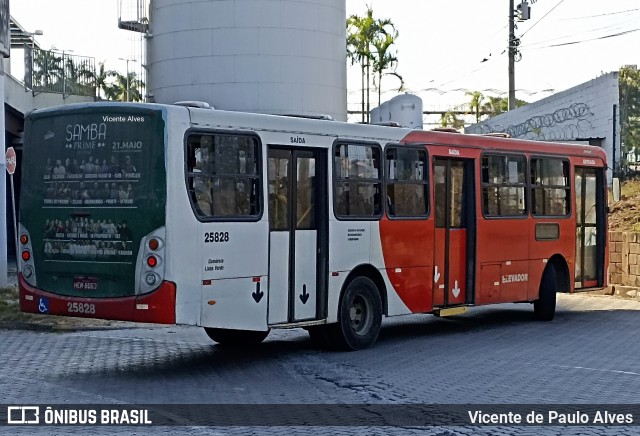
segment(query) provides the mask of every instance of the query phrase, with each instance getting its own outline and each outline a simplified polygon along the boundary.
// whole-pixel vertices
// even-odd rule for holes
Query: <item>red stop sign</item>
[[[9,147],[6,151],[6,165],[8,174],[14,174],[16,167],[17,164],[16,153],[13,147]]]

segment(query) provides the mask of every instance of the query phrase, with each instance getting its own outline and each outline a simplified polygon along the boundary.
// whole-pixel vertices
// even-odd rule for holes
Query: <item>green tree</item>
[[[619,72],[619,107],[620,119],[622,151],[626,157],[633,153],[636,163],[640,152],[640,73],[637,68],[629,67],[622,67]],[[626,163],[622,169],[626,171]],[[626,162],[625,158],[619,161]],[[619,169],[614,167],[614,172]]]
[[[488,113],[488,117],[492,117],[508,111],[508,98],[487,96],[488,102],[484,103],[482,107],[483,112]]]
[[[487,96],[488,102],[484,103],[481,108],[482,112],[490,117],[496,116],[500,114],[508,111],[508,98]],[[516,109],[529,103],[523,100],[516,99]]]
[[[64,62],[64,72],[62,80],[63,82],[62,88],[65,95],[84,95],[85,90],[83,86],[83,77],[85,76],[85,72],[74,61],[72,57],[65,57]]]
[[[374,19],[372,8],[368,6],[365,16],[352,15],[346,20],[347,36],[347,56],[351,61],[352,65],[359,63],[361,68],[362,122],[369,122],[371,70],[378,74],[378,86],[385,71],[392,68],[394,72],[390,73],[401,79],[395,71],[397,59],[389,49],[394,42],[397,35],[395,28],[390,20]],[[392,38],[387,40],[387,34]]]
[[[351,64],[360,64],[361,70],[361,102],[362,122],[368,121],[368,110],[365,110],[366,100],[368,100],[369,88],[369,70],[371,62],[371,42],[373,38],[374,28],[373,10],[368,6],[366,15],[362,17],[354,14],[349,17],[346,22],[347,32],[347,57],[351,60]]]
[[[480,115],[481,107],[484,96],[480,91],[473,91],[471,92],[466,92],[465,95],[471,96],[471,100],[469,104],[470,111],[475,113],[476,119],[477,124],[480,120]]]
[[[444,128],[453,128],[460,131],[464,126],[464,120],[460,119],[455,113],[451,111],[447,111],[441,115],[440,122],[440,126]]]
[[[61,83],[63,72],[63,59],[54,52],[45,50],[35,49],[32,51],[33,55],[33,62],[32,66],[33,70],[33,88],[42,91],[53,91],[52,87],[54,84]]]
[[[400,84],[398,91],[402,90],[404,86],[404,81],[401,75],[395,71],[398,61],[396,54],[390,50],[395,41],[399,35],[392,23],[388,20],[378,20],[377,23],[381,31],[376,35],[373,41],[373,46],[375,50],[373,54],[373,71],[377,74],[378,102],[378,107],[381,103],[381,99],[382,79],[383,75],[392,75],[396,77],[400,80]],[[389,72],[384,72],[388,70],[394,70]]]
[[[95,94],[95,98],[102,98],[110,100],[117,100],[117,92],[116,88],[110,79],[115,79],[119,74],[113,70],[107,70],[104,62],[100,62],[99,65],[98,70],[94,72]]]
[[[113,86],[113,96],[115,100],[124,101],[130,101],[139,102],[143,100],[142,91],[145,84],[137,76],[136,72],[129,72],[128,76],[116,72],[115,82]]]

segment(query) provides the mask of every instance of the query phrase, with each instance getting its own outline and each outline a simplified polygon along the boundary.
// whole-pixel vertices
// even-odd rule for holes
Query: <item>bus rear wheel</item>
[[[214,328],[210,328],[204,327],[204,329],[209,338],[221,345],[232,346],[236,346],[253,345],[261,343],[268,335],[270,331],[259,331],[237,330]]]
[[[556,303],[556,278],[555,269],[552,267],[548,267],[543,274],[541,281],[538,300],[534,300],[534,312],[536,319],[543,321],[552,321],[555,315]]]
[[[362,276],[356,278],[350,282],[342,297],[338,310],[338,324],[328,326],[328,332],[331,345],[340,349],[352,351],[366,348],[372,345],[376,340],[380,331],[382,316],[382,304],[379,290],[373,281],[366,277]]]

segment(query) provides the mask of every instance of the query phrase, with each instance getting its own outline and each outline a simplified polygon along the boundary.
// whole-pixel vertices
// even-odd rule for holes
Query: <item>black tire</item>
[[[207,335],[214,341],[221,345],[230,346],[240,346],[255,345],[261,343],[268,335],[270,331],[259,331],[237,330],[214,328],[209,328],[205,327],[204,329]]]
[[[366,277],[357,277],[350,282],[343,294],[338,309],[338,323],[327,327],[327,333],[331,346],[340,349],[350,351],[365,349],[373,344],[376,340],[380,331],[382,318],[382,304],[379,290],[373,281]]]
[[[542,276],[539,292],[539,299],[534,301],[534,312],[536,319],[543,321],[552,321],[555,315],[556,303],[556,275],[554,267],[548,266]]]

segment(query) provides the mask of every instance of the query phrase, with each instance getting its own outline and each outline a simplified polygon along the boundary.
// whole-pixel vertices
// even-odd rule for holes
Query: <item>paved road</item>
[[[343,403],[348,404],[468,403],[559,404],[588,403],[638,403],[640,399],[640,302],[605,297],[560,295],[557,317],[552,323],[534,322],[530,305],[510,304],[473,309],[465,315],[443,319],[427,315],[386,319],[378,343],[370,349],[351,353],[327,352],[313,349],[304,330],[274,330],[262,345],[248,351],[224,349],[212,343],[200,328],[168,327],[50,333],[14,330],[0,330],[0,403],[27,404],[95,403],[108,404],[190,403],[267,404]],[[296,434],[430,434],[434,435],[475,434],[533,435],[538,434],[576,434],[601,435],[640,434],[640,427],[422,427],[402,427],[295,427],[293,431],[279,427],[165,427],[142,428],[100,427],[89,430],[93,434],[280,434],[286,432]],[[87,434],[87,427],[18,428],[0,426],[0,434]]]

